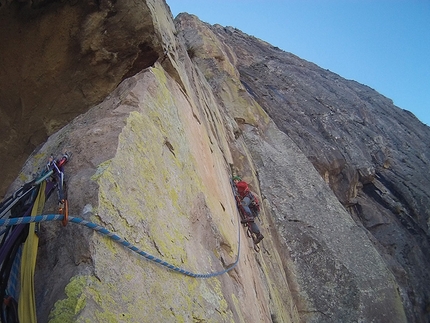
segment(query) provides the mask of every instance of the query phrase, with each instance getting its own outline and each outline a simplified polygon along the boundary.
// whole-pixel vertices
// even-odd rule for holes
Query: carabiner
[[[61,214],[63,215],[63,219],[62,222],[63,226],[66,226],[68,222],[68,216],[69,212],[68,207],[68,200],[66,199],[62,199],[59,203],[59,214]]]

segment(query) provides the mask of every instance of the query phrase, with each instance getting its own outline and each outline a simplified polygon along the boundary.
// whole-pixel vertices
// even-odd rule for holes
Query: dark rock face
[[[153,64],[163,53],[159,35],[154,28],[152,14],[146,2],[120,1],[0,1],[0,71],[0,164],[6,177],[0,182],[0,197],[15,177],[22,164],[31,152],[49,136],[75,117],[101,101],[118,85],[121,80]]]
[[[430,128],[422,123],[411,113],[394,106],[392,102],[369,87],[344,79],[339,76],[232,28],[215,26],[211,29],[229,46],[235,50],[241,82],[247,90],[268,113],[280,129],[298,145],[332,189],[340,201],[358,223],[366,228],[375,245],[393,272],[400,287],[409,322],[428,322],[430,318],[430,277],[428,271],[430,264],[429,206],[430,196]]]

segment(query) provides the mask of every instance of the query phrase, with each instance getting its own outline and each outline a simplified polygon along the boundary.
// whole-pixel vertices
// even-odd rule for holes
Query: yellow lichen
[[[62,300],[56,302],[52,311],[49,316],[49,323],[62,323],[75,322],[75,318],[78,313],[85,307],[86,303],[86,296],[83,290],[87,283],[87,277],[83,276],[79,276],[71,279],[69,283],[65,289],[66,298]]]
[[[99,179],[99,178],[103,173],[110,165],[111,161],[109,160],[106,161],[98,165],[96,172],[91,178],[91,180],[96,181]]]
[[[106,226],[115,233],[133,243],[139,248],[176,266],[197,273],[219,267],[220,263],[211,251],[189,239],[193,228],[191,224],[190,211],[195,204],[198,196],[206,196],[203,203],[205,214],[196,214],[205,218],[222,212],[218,196],[214,198],[198,173],[208,171],[196,162],[197,148],[191,145],[210,144],[206,134],[197,142],[190,142],[190,133],[183,129],[187,126],[176,108],[163,69],[150,69],[158,80],[157,91],[146,94],[135,111],[130,112],[118,140],[115,157],[99,165],[92,179],[97,182],[99,189],[98,214],[93,216],[94,221]],[[214,321],[233,322],[233,315],[222,292],[221,282],[216,278],[209,281],[196,280],[165,269],[144,259],[104,237],[95,239],[94,263],[96,272],[104,281],[93,280],[86,290],[87,298],[91,300],[91,309],[87,310],[95,321],[118,322],[140,321],[142,317],[166,319],[174,318],[175,322],[187,322],[191,319],[209,322]],[[231,237],[231,229],[224,220],[215,216],[209,220],[224,241],[236,245],[237,235]],[[124,263],[124,267],[113,266],[115,273],[109,270],[109,265],[115,262]],[[217,258],[221,256],[217,244],[213,249]],[[205,156],[210,163],[211,153],[208,148]],[[145,314],[140,313],[143,308],[147,309]]]
[[[239,322],[246,322],[244,316],[243,318],[242,309],[242,305],[238,299],[237,299],[236,295],[232,294],[231,297],[235,308],[233,310],[239,317]]]

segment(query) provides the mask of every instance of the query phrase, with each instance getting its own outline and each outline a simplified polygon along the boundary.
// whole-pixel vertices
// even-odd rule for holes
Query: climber
[[[244,215],[243,213],[244,217],[241,222],[246,223],[250,226],[251,230],[256,236],[254,243],[257,244],[264,238],[255,222],[255,217],[258,217],[260,209],[259,203],[255,193],[250,191],[247,183],[238,176],[234,176],[233,181],[236,186],[238,195]]]

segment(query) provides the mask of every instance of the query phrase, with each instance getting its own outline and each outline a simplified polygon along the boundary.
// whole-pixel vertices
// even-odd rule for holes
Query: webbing
[[[18,317],[21,322],[32,323],[37,323],[35,295],[34,290],[34,275],[37,255],[38,243],[39,239],[35,231],[35,223],[31,223],[29,226],[29,230],[27,238],[23,246],[21,265],[21,273],[20,282],[21,290],[18,303]],[[45,202],[45,195],[46,181],[43,181],[41,184],[31,212],[32,216],[39,214],[43,209]]]
[[[105,228],[99,225],[81,218],[69,216],[67,221],[77,224],[85,226],[99,233],[108,237],[119,244],[129,249],[150,261],[154,262],[169,269],[194,278],[208,278],[218,276],[228,272],[234,268],[235,268],[238,263],[240,254],[240,221],[238,217],[238,223],[239,227],[238,232],[238,246],[237,257],[234,263],[224,270],[210,273],[194,273],[171,264],[146,252],[141,250],[137,247]],[[28,217],[23,217],[4,219],[0,219],[0,226],[11,226],[23,224],[52,221],[63,221],[64,215],[60,214],[48,214],[46,215],[39,215]]]

